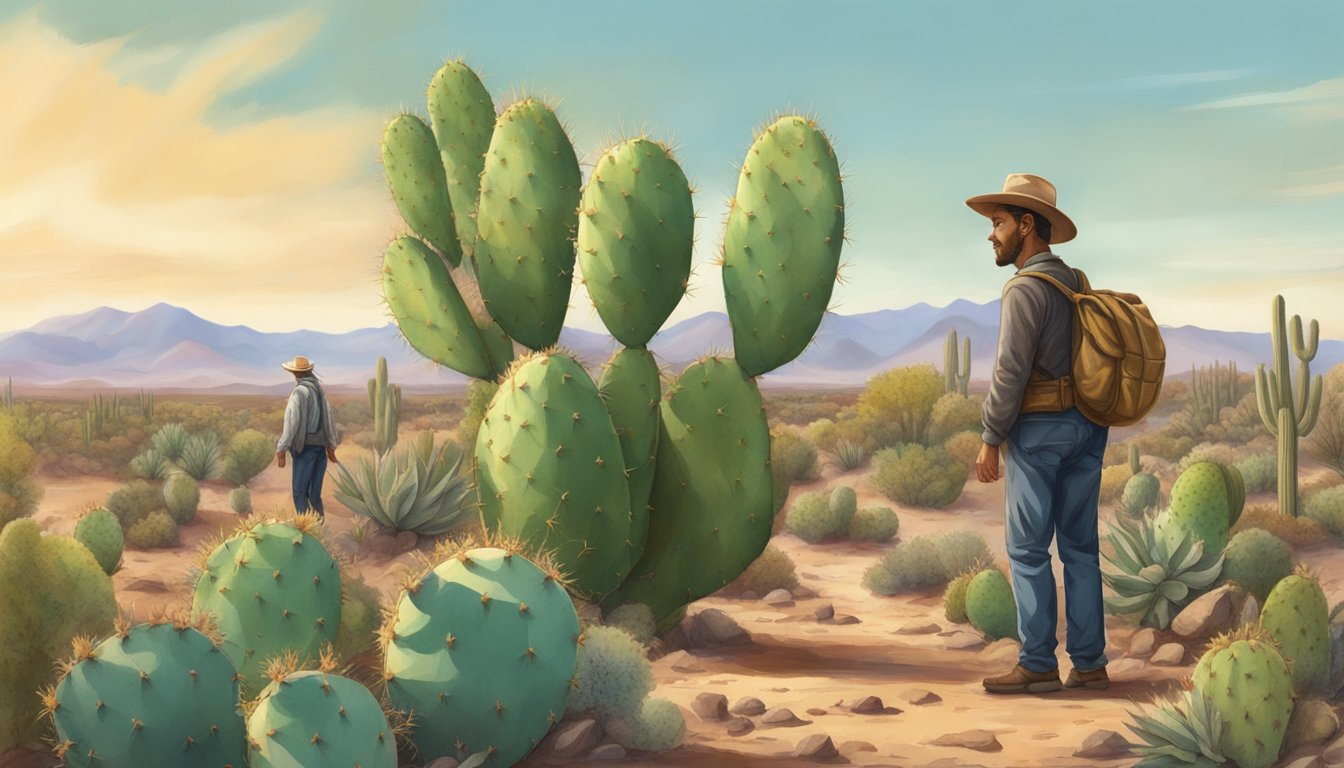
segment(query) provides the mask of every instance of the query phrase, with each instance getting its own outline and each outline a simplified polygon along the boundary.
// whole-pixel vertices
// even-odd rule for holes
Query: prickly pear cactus
[[[1291,549],[1284,542],[1265,530],[1254,528],[1238,532],[1228,544],[1221,579],[1226,582],[1235,582],[1252,594],[1263,604],[1273,587],[1282,579],[1291,574],[1293,569]]]
[[[46,694],[48,715],[54,720],[63,758],[69,766],[232,766],[242,768],[247,765],[244,722],[239,707],[239,685],[235,668],[210,637],[184,621],[141,624],[133,627],[120,622],[116,633],[94,646],[86,640],[75,642],[75,657],[55,687]]]
[[[1198,663],[1193,676],[1194,686],[1220,713],[1224,721],[1235,725],[1225,729],[1220,745],[1222,753],[1243,768],[1267,768],[1278,760],[1294,702],[1292,676],[1286,661],[1276,648],[1272,639],[1255,625],[1249,625],[1215,639]]]
[[[656,462],[657,441],[659,432],[659,402],[662,396],[660,372],[651,352],[641,348],[623,348],[615,353],[602,370],[598,380],[598,391],[609,412],[620,442],[625,462],[629,489],[631,516],[630,542],[636,547],[636,560],[642,552],[648,525],[648,506]]]
[[[616,589],[640,554],[630,535],[633,517],[621,443],[595,385],[581,365],[564,354],[545,352],[521,359],[496,393],[485,414],[476,443],[476,479],[483,523],[490,532],[512,537],[547,550],[581,593],[596,597]],[[637,516],[647,519],[647,513],[641,509]]]
[[[1173,486],[1170,501],[1170,514],[1173,524],[1205,541],[1205,552],[1219,552],[1227,546],[1229,529],[1235,508],[1238,516],[1245,497],[1244,486],[1240,473],[1235,467],[1228,467],[1212,462],[1198,462],[1182,472]]]
[[[68,654],[72,639],[77,635],[103,636],[112,630],[117,608],[111,580],[85,545],[68,536],[43,535],[39,526],[33,519],[19,519],[0,529],[0,755],[21,743],[36,740],[43,731],[37,720],[42,704],[36,691],[53,680],[52,660]]]
[[[465,256],[470,257],[476,236],[475,215],[485,154],[489,146],[496,117],[492,98],[476,73],[461,60],[446,62],[431,81],[427,91],[427,103],[432,129],[443,165],[449,199],[458,239]]]
[[[1322,692],[1328,682],[1331,660],[1331,644],[1327,601],[1318,579],[1303,566],[1297,572],[1279,581],[1270,592],[1261,613],[1261,625],[1276,641],[1290,668],[1296,691],[1303,696]]]
[[[1160,481],[1151,473],[1142,471],[1137,446],[1129,445],[1129,462],[1132,476],[1127,480],[1122,493],[1121,506],[1126,513],[1134,517],[1140,517],[1148,511],[1156,508],[1160,502]]]
[[[410,712],[416,724],[411,736],[424,760],[445,756],[461,759],[486,752],[485,766],[510,766],[525,757],[564,713],[577,661],[580,630],[576,610],[553,565],[538,566],[513,549],[484,547],[468,550],[446,560],[407,586],[383,628],[384,670],[388,696],[395,708]]]
[[[944,595],[944,612],[947,620],[956,623],[965,623],[969,621],[966,609],[966,599],[967,589],[972,579],[977,575],[978,571],[969,571],[958,576],[948,583]]]
[[[379,703],[365,686],[346,677],[326,671],[294,671],[271,683],[261,694],[247,722],[250,768],[342,768],[353,765],[365,768],[397,768],[395,736]]]
[[[306,661],[315,660],[322,646],[336,641],[341,618],[341,576],[328,550],[313,534],[317,525],[315,515],[303,515],[290,522],[248,522],[239,532],[216,547],[207,557],[193,597],[194,615],[212,614],[223,640],[222,649],[244,677],[246,691],[259,691],[268,683],[264,672],[268,661],[290,650]]]
[[[1005,576],[998,569],[990,568],[981,571],[972,578],[966,587],[965,600],[966,615],[971,624],[992,639],[1018,637],[1016,605],[1012,588]]]
[[[76,525],[75,538],[92,552],[105,573],[111,575],[120,567],[124,546],[124,535],[120,524],[115,515],[103,508],[96,508],[89,511],[80,518]]]

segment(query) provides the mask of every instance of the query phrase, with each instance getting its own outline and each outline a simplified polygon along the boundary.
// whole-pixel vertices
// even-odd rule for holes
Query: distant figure
[[[1049,246],[1071,240],[1077,232],[1072,221],[1056,208],[1056,187],[1039,176],[1012,173],[1005,182],[1003,192],[970,197],[966,204],[989,219],[996,266],[1016,268],[1003,289],[998,347],[989,392],[982,409],[983,443],[975,466],[980,483],[998,481],[1000,445],[1003,449],[1006,471],[1006,542],[1016,602],[1021,647],[1018,664],[1008,674],[983,680],[984,688],[992,693],[1045,692],[1059,689],[1056,588],[1049,548],[1055,538],[1063,565],[1067,624],[1067,650],[1073,664],[1065,687],[1107,688],[1108,679],[1098,535],[1098,501],[1102,462],[1109,430],[1087,419],[1073,403],[1072,372],[1074,310],[1070,299],[1046,281],[1021,275],[1037,270],[1077,292],[1080,278]]]
[[[277,445],[276,461],[279,468],[285,467],[287,450],[294,458],[292,484],[294,504],[297,513],[303,513],[311,509],[324,519],[321,491],[328,462],[339,463],[336,457],[337,433],[329,402],[313,372],[313,365],[306,357],[298,356],[280,366],[295,375],[296,385],[289,397],[284,417],[283,431]]]

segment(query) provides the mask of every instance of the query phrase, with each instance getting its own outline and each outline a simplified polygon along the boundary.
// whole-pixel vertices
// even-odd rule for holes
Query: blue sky
[[[968,195],[999,190],[1008,172],[1034,172],[1053,180],[1080,236],[1056,250],[1100,285],[1139,293],[1161,323],[1264,332],[1274,292],[1287,296],[1289,312],[1320,320],[1325,337],[1344,338],[1344,261],[1344,58],[1338,50],[1344,3],[1134,2],[699,2],[383,2],[70,2],[0,3],[0,57],[25,75],[0,86],[0,97],[13,106],[0,125],[0,237],[6,330],[101,304],[133,309],[168,300],[213,320],[272,330],[345,330],[386,322],[377,286],[377,260],[398,226],[377,162],[380,128],[402,108],[424,113],[424,87],[444,59],[466,57],[501,104],[510,93],[539,94],[554,100],[582,160],[590,165],[609,142],[642,129],[671,143],[697,191],[697,273],[674,320],[722,307],[718,270],[711,265],[737,170],[755,129],[777,111],[805,110],[832,136],[846,176],[849,230],[845,277],[832,302],[839,313],[997,297],[1008,272],[994,268],[984,220],[962,205]],[[601,322],[577,289],[569,323],[597,330]]]

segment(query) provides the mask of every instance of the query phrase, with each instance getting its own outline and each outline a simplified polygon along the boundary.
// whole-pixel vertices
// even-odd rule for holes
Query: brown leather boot
[[[1019,664],[1008,674],[998,677],[987,678],[983,680],[984,689],[991,693],[1039,693],[1059,690],[1061,686],[1058,669],[1054,669],[1044,673],[1033,672]]]
[[[1076,688],[1083,687],[1094,690],[1104,690],[1108,687],[1109,681],[1106,667],[1103,666],[1094,670],[1082,671],[1075,668],[1071,670],[1064,685],[1069,688]]]

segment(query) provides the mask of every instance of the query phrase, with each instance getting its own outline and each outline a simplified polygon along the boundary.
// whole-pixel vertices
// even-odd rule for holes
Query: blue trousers
[[[1102,462],[1109,429],[1090,422],[1075,407],[1065,411],[1021,414],[1005,441],[1006,540],[1018,615],[1018,630],[1021,645],[1019,664],[1038,673],[1056,669],[1057,627],[1056,586],[1049,547],[1054,537],[1064,570],[1068,653],[1075,668],[1086,672],[1107,665],[1098,535],[1098,501]]]
[[[322,487],[328,462],[325,445],[307,445],[300,451],[290,451],[293,463],[292,476],[292,486],[295,509],[297,513],[307,512],[310,508],[318,513],[324,520],[324,512],[321,497]]]

